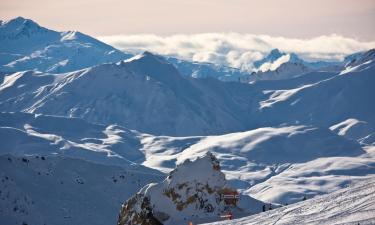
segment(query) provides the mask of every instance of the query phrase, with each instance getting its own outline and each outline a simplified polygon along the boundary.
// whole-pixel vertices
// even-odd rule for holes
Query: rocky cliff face
[[[180,221],[199,221],[200,219],[219,220],[221,215],[229,213],[253,213],[261,211],[263,203],[248,196],[236,196],[238,194],[236,190],[228,186],[225,176],[220,170],[220,166],[218,161],[213,154],[207,153],[206,155],[193,161],[187,160],[170,173],[163,182],[150,184],[144,187],[135,195],[123,204],[119,217],[118,225],[137,224],[175,224]],[[233,198],[228,200],[228,196],[233,196]]]

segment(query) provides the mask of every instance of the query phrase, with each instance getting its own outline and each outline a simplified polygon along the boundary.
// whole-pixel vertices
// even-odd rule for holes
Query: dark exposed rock
[[[144,225],[162,225],[162,223],[158,221],[153,214],[152,209],[149,198],[144,196],[143,194],[136,194],[136,195],[128,200],[122,207],[117,224],[120,225],[131,225],[135,224]],[[165,215],[161,215],[160,212],[158,215],[164,217],[162,218],[166,218]],[[133,209],[138,209],[138,212],[137,210]]]

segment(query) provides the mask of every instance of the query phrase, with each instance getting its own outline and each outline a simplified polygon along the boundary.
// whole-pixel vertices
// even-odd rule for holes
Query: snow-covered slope
[[[161,181],[164,177],[133,170],[128,170],[122,167],[111,166],[98,164],[79,159],[57,156],[49,156],[43,155],[24,156],[0,155],[0,224],[52,224],[56,225],[71,224],[88,224],[92,225],[115,224],[118,216],[118,211],[122,203],[147,183]]]
[[[216,136],[202,136],[182,137],[156,136],[133,131],[117,125],[100,125],[88,123],[81,119],[18,113],[1,113],[0,120],[0,150],[1,154],[11,154],[19,156],[28,155],[36,155],[72,157],[106,165],[113,165],[120,166],[128,170],[137,170],[144,173],[162,174],[150,168],[169,173],[179,163],[205,155],[208,150],[214,153],[220,161],[223,170],[232,186],[268,202],[289,203],[297,201],[305,195],[310,197],[323,193],[328,193],[356,180],[365,178],[369,174],[374,174],[374,157],[353,140],[351,141],[326,129],[309,126],[288,126],[275,128],[267,127],[249,131]]]
[[[224,196],[229,194],[236,195],[236,190],[228,185],[226,181],[225,176],[220,170],[219,162],[212,153],[207,153],[206,155],[193,161],[186,160],[169,173],[168,177],[163,182],[150,184],[142,188],[141,191],[131,198],[123,205],[119,218],[118,225],[135,224],[157,224],[161,222],[166,225],[169,224],[181,224],[190,221],[194,222],[202,219],[209,220],[217,220],[220,216],[229,212],[233,213],[250,214],[261,212],[263,203],[248,196],[239,196],[238,201],[232,201],[225,200]]]
[[[348,119],[354,119],[368,123],[370,127],[375,127],[375,106],[370,96],[375,96],[375,90],[373,86],[375,82],[375,67],[370,65],[362,70],[349,72],[344,75],[337,75],[327,79],[293,88],[279,89],[274,89],[273,85],[266,84],[262,86],[263,91],[267,97],[263,100],[259,101],[260,116],[260,120],[268,120],[269,124],[280,123],[288,121],[291,123],[312,124],[323,127],[332,126]]]
[[[164,171],[170,171],[175,165],[189,159],[204,155],[208,151],[214,153],[221,163],[221,167],[232,185],[244,192],[264,201],[283,204],[297,202],[305,196],[312,197],[320,194],[332,192],[358,180],[365,179],[367,175],[375,174],[375,161],[373,150],[362,149],[356,142],[347,140],[325,129],[306,126],[289,126],[291,127],[267,128],[260,128],[250,131],[217,136],[181,138],[148,136],[144,134],[142,142],[146,159],[143,165]]]
[[[345,69],[339,74],[342,75],[351,72],[358,72],[373,67],[375,64],[375,49],[371,49],[371,50],[364,52],[359,53],[352,56],[348,58],[349,62],[345,64]]]
[[[105,125],[91,124],[81,119],[38,115],[22,113],[0,113],[0,136],[2,140],[0,143],[0,154],[10,154],[19,156],[28,155],[33,155],[58,156],[77,158],[105,165],[116,165],[131,170],[138,170],[139,172],[152,173],[159,175],[162,173],[140,165],[145,159],[144,154],[140,151],[142,145],[139,133],[116,125]]]
[[[299,163],[288,166],[285,170],[276,172],[275,174],[262,182],[253,186],[244,192],[264,201],[275,202],[282,204],[288,204],[300,201],[305,197],[309,198],[323,194],[335,191],[357,182],[375,174],[375,159],[373,150],[369,151],[369,152],[356,157],[324,157],[315,159],[305,163]]]
[[[266,225],[271,224],[317,224],[321,225],[328,224],[375,224],[375,177],[373,176],[366,180],[352,185],[348,187],[330,194],[318,197],[298,203],[276,209],[255,215],[234,220],[212,223],[207,223],[207,225],[239,225],[262,224]]]
[[[355,54],[348,58],[345,59],[349,62],[345,65],[348,67],[352,67],[357,66],[363,64],[374,63],[375,57],[375,49],[371,49],[368,51],[362,52]]]
[[[1,57],[0,66],[0,70],[10,72],[29,70],[37,70],[47,72],[66,72],[84,68],[103,63],[119,61],[130,57],[130,55],[124,53],[85,34],[75,31],[61,32],[57,32],[40,26],[31,20],[20,17],[16,18],[8,21],[1,21],[0,26],[0,53]]]

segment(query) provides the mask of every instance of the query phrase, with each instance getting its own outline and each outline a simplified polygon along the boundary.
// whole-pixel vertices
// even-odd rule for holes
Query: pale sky
[[[262,34],[292,38],[310,38],[325,35],[336,34],[364,41],[375,41],[375,0],[89,0],[0,0],[0,19],[6,20],[17,16],[21,16],[35,20],[41,25],[58,31],[73,30],[78,30],[93,36],[124,35],[144,33],[162,35],[203,33],[214,32],[232,32],[254,34]]]

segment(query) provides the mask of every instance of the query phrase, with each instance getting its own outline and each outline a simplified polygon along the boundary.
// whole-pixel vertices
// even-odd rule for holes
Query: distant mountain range
[[[7,72],[12,72],[28,70],[35,70],[43,72],[56,73],[63,73],[85,68],[104,63],[115,62],[127,59],[134,55],[122,52],[96,39],[77,31],[58,32],[42,27],[33,21],[22,17],[18,17],[8,21],[0,21],[0,71]],[[197,78],[205,78],[210,77],[218,79],[222,81],[241,81],[248,82],[256,80],[283,79],[313,71],[339,71],[348,60],[341,62],[330,62],[326,61],[308,62],[301,59],[294,53],[289,54],[281,52],[277,49],[273,49],[265,58],[254,62],[254,67],[258,73],[250,75],[247,71],[242,71],[238,69],[210,63],[195,62],[169,57],[165,58],[170,62],[179,70],[182,75]]]
[[[322,126],[326,128],[350,118],[357,119],[371,124],[375,123],[373,116],[375,112],[373,105],[364,100],[375,95],[372,83],[373,63],[367,64],[371,61],[372,53],[363,53],[368,59],[358,60],[367,67],[362,71],[351,70],[350,74],[360,74],[360,76],[342,76],[337,73],[321,72],[308,73],[303,76],[277,82],[259,82],[253,85],[222,82],[212,79],[195,79],[182,76],[176,68],[162,57],[148,52],[117,63],[104,64],[65,74],[52,74],[29,71],[6,75],[0,87],[0,111],[20,111],[81,118],[93,123],[117,123],[126,127],[148,133],[163,135],[197,135],[220,134],[251,129],[262,126],[277,126],[284,123],[311,124]],[[351,64],[346,68],[352,68]]]

